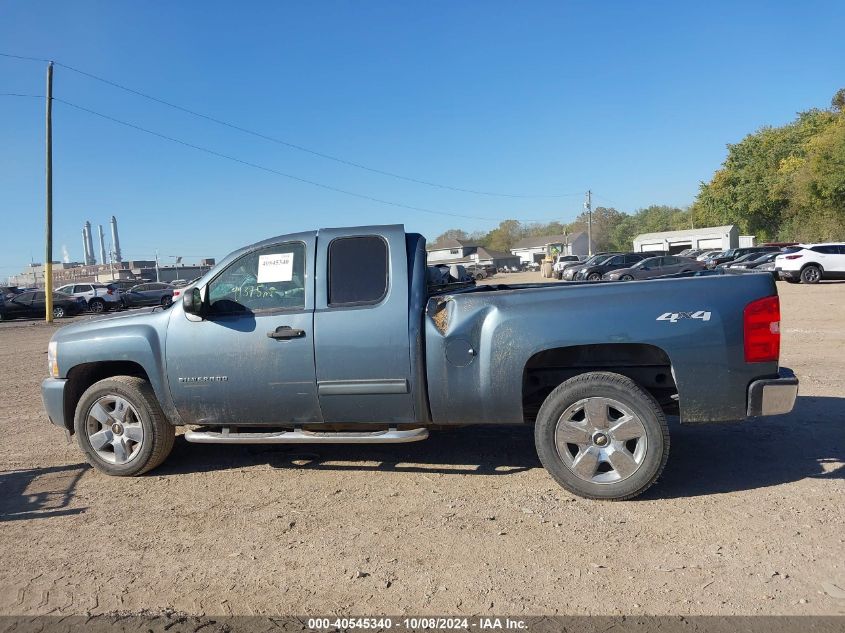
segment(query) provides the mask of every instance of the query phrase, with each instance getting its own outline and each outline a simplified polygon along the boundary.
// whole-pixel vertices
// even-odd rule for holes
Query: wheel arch
[[[824,274],[824,266],[819,263],[814,261],[810,261],[803,264],[799,270],[799,272],[803,272],[807,268],[812,266],[818,268]]]
[[[95,383],[107,378],[118,376],[135,376],[151,383],[150,378],[143,366],[133,361],[118,361],[100,361],[80,364],[73,367],[67,372],[67,383],[65,387],[63,404],[65,426],[72,434],[74,430],[74,420],[76,407],[84,392]]]
[[[678,391],[670,358],[666,351],[657,346],[643,343],[605,343],[578,345],[550,348],[538,352],[529,358],[523,369],[522,388],[523,417],[526,422],[533,422],[545,398],[560,384],[571,378],[584,373],[595,371],[613,372],[628,377],[653,396],[667,414],[678,414]]]

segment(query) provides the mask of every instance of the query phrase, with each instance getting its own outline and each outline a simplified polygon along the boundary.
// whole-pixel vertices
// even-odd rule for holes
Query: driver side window
[[[284,309],[303,309],[305,304],[305,245],[299,241],[262,248],[252,252],[235,261],[208,285],[208,297],[209,309],[212,314],[224,314],[266,311]]]

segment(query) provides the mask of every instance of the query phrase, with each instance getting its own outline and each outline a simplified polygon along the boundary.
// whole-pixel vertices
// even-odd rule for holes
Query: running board
[[[186,441],[194,443],[231,444],[270,444],[274,443],[285,444],[356,444],[401,443],[420,441],[426,439],[429,434],[427,428],[419,428],[404,430],[391,429],[371,432],[320,432],[303,430],[264,432],[232,432],[225,426],[221,431],[187,431],[184,435]]]

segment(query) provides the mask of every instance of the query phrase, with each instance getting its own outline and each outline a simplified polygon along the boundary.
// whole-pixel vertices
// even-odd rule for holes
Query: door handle
[[[267,337],[279,340],[286,340],[303,337],[305,336],[305,331],[301,329],[296,329],[289,326],[279,326],[273,331],[267,333]]]

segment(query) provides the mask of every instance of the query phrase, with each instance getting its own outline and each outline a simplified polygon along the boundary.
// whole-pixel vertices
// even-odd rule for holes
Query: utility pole
[[[49,62],[47,69],[46,102],[46,238],[45,260],[44,264],[45,318],[48,323],[53,322],[53,291],[52,268],[52,96],[53,74],[53,62]]]
[[[588,256],[592,256],[592,217],[591,194],[591,190],[588,190],[586,194],[585,208],[588,213]]]
[[[155,255],[156,277],[156,281],[159,282],[160,280],[159,257],[158,252],[156,249]]]

